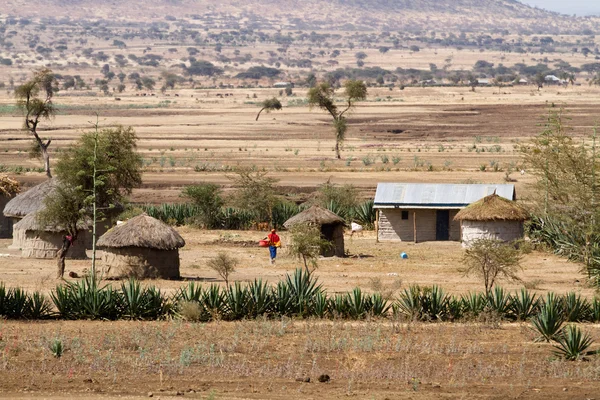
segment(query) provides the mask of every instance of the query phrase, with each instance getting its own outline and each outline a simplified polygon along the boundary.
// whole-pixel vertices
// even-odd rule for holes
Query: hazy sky
[[[563,0],[519,0],[523,3],[553,11],[555,11],[570,15],[574,14],[581,15],[589,15],[593,14],[600,15],[600,0],[571,0],[567,1]]]

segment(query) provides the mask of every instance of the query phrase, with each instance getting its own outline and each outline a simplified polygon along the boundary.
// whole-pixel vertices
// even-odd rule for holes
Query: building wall
[[[62,239],[65,232],[45,232],[27,231],[23,232],[17,229],[15,232],[15,239],[19,237],[22,253],[22,257],[25,258],[51,259],[56,257],[56,253],[62,246]],[[87,235],[87,231],[80,231],[79,238],[69,249],[66,257],[70,259],[86,259],[87,257],[84,242],[79,240],[84,239]]]
[[[378,238],[381,241],[414,241],[414,216],[416,212],[417,230],[417,242],[430,241],[436,241],[436,235],[437,209],[419,209],[415,210],[411,209],[406,210],[396,209],[379,209]],[[450,210],[449,215],[449,241],[460,241],[460,223],[453,220],[459,210]],[[409,215],[407,220],[402,220],[402,211],[408,211]]]
[[[462,238],[463,246],[468,247],[473,243],[471,242],[481,239],[491,239],[500,240],[508,242],[522,238],[524,234],[523,221],[462,221]]]
[[[12,219],[3,215],[3,210],[6,204],[10,199],[4,196],[0,195],[0,238],[12,238]]]
[[[107,248],[103,250],[102,258],[104,265],[104,272],[107,276],[120,278],[129,277],[133,277],[137,279],[152,279],[156,278],[171,279],[176,279],[180,277],[180,262],[178,250],[158,250],[143,248],[128,247],[124,248]]]

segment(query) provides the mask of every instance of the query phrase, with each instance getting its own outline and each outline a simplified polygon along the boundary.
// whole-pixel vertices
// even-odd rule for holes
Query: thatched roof
[[[471,204],[457,213],[453,220],[461,221],[463,220],[474,221],[523,221],[529,218],[528,212],[515,202],[504,198],[494,193],[478,201]]]
[[[289,219],[284,223],[284,227],[289,228],[293,226],[298,224],[309,223],[320,225],[335,224],[345,224],[345,221],[340,217],[334,213],[326,209],[322,208],[318,206],[313,206],[308,209],[296,215]]]
[[[32,231],[55,232],[64,232],[66,231],[65,227],[58,224],[47,225],[45,226],[41,224],[38,217],[40,209],[38,211],[30,213],[14,225],[12,229],[19,230]],[[86,224],[83,221],[78,223],[77,227],[80,230],[90,229],[91,225],[89,220]]]
[[[23,217],[42,208],[44,203],[44,199],[54,190],[57,185],[57,181],[53,178],[45,181],[42,183],[35,186],[27,191],[16,196],[7,203],[3,211],[4,215],[8,217]]]
[[[20,192],[20,185],[18,181],[14,180],[9,177],[5,175],[0,175],[0,196],[11,197],[16,194]]]
[[[185,246],[185,241],[176,230],[164,223],[144,213],[129,220],[111,229],[100,238],[97,243],[98,247],[111,248],[117,248],[132,247],[147,248],[159,250],[173,250]]]

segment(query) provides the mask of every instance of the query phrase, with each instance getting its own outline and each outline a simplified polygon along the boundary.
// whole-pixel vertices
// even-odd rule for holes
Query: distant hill
[[[293,29],[346,30],[407,30],[411,31],[432,30],[499,31],[534,33],[580,33],[586,30],[594,32],[600,28],[600,18],[576,18],[531,7],[514,0],[35,0],[5,0],[0,13],[21,17],[49,17],[79,19],[109,19],[142,21],[187,18],[201,19],[208,14],[214,18],[232,16],[238,18],[241,24],[259,27],[267,21],[274,28]]]

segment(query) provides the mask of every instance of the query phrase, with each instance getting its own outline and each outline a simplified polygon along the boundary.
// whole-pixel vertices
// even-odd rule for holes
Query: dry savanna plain
[[[275,399],[382,399],[531,399],[538,398],[586,399],[599,398],[600,356],[572,363],[552,356],[552,344],[536,342],[531,324],[482,319],[463,323],[426,323],[393,318],[360,320],[262,319],[233,322],[190,323],[177,319],[165,321],[0,321],[0,398],[94,399],[111,398]],[[514,182],[518,198],[528,204],[536,177],[522,163],[519,147],[541,132],[550,108],[564,107],[575,140],[589,142],[600,115],[600,89],[581,80],[581,85],[547,85],[540,90],[534,85],[492,87],[444,86],[369,87],[367,99],[357,103],[348,118],[349,128],[340,159],[335,159],[332,120],[321,110],[308,108],[305,87],[294,87],[292,95],[284,96],[265,81],[258,87],[184,85],[168,91],[127,89],[122,93],[103,94],[98,90],[61,91],[56,94],[57,116],[41,124],[40,135],[52,139],[51,161],[96,123],[102,127],[132,126],[138,135],[138,150],[144,161],[142,186],[132,191],[131,203],[179,203],[184,186],[205,182],[220,184],[226,196],[234,189],[231,179],[239,166],[267,171],[277,182],[279,193],[296,202],[307,201],[324,182],[355,185],[362,198],[373,198],[377,182],[484,183]],[[411,285],[438,285],[456,296],[484,289],[479,278],[462,273],[463,250],[459,242],[378,243],[372,230],[346,238],[347,258],[319,258],[315,275],[331,295],[359,287],[367,293],[382,289],[395,296]],[[275,265],[269,264],[268,252],[255,244],[266,232],[205,230],[186,226],[176,227],[187,243],[181,250],[181,281],[154,280],[145,282],[171,294],[191,280],[205,285],[225,283],[206,263],[223,250],[241,261],[230,279],[246,283],[260,278],[274,284],[302,264],[287,254],[288,232],[282,232],[283,247]],[[575,292],[590,299],[596,294],[578,265],[538,248],[524,256],[518,282],[500,282],[510,292],[525,287],[537,294]],[[26,189],[44,180],[40,160],[28,158],[30,139],[22,129],[23,115],[14,106],[14,93],[6,88],[0,91],[0,165]],[[457,68],[468,69],[480,58],[514,65],[526,56],[512,53],[425,48],[418,52],[399,52],[392,56],[367,48],[369,66],[427,68],[430,63],[442,64],[450,57]],[[48,294],[56,287],[54,260],[22,259],[6,239],[0,240],[0,283]],[[41,64],[2,66],[2,73],[23,80]],[[279,96],[284,109],[255,117],[263,100]],[[90,260],[67,260],[67,270],[82,276],[89,272]],[[71,66],[56,67],[64,74],[80,74],[90,82],[91,71]],[[48,348],[58,338],[64,343],[64,355],[56,359]],[[582,328],[600,343],[600,324],[582,324]],[[578,66],[590,61],[578,53],[559,56]],[[341,66],[355,63],[352,51],[337,58]],[[251,48],[255,57],[276,47],[267,44]],[[130,50],[141,55],[147,43],[130,42]],[[153,46],[167,54],[168,42]],[[326,373],[331,379],[325,384],[316,379]]]

